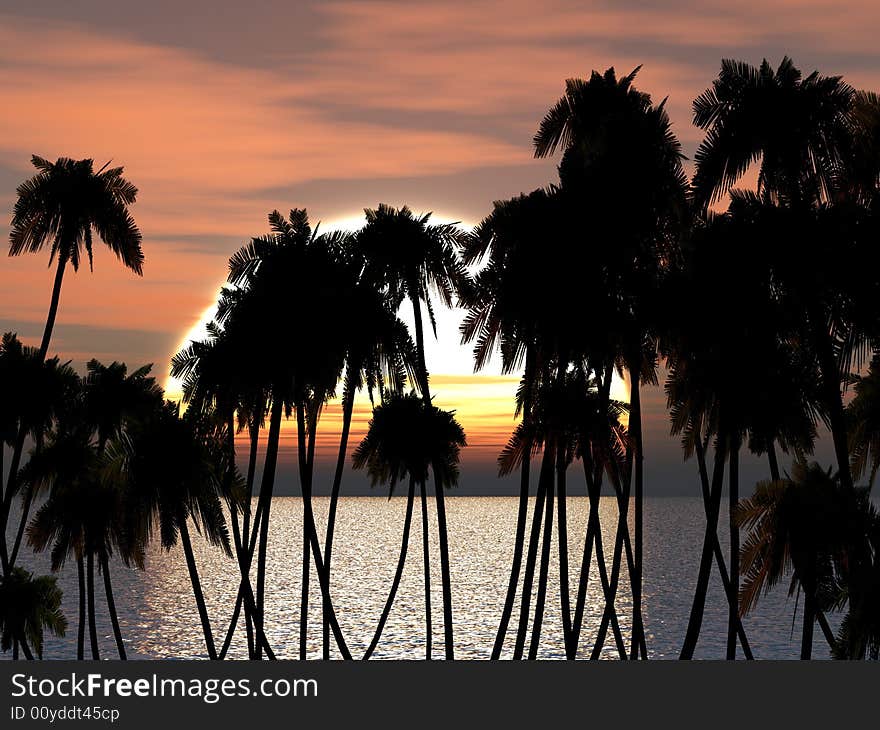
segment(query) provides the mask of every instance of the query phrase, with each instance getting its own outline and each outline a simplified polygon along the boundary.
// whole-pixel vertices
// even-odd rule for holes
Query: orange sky
[[[473,224],[490,210],[491,202],[553,181],[554,162],[532,160],[530,139],[543,112],[559,96],[565,78],[614,65],[622,73],[644,63],[637,85],[667,103],[677,132],[691,155],[700,137],[690,123],[690,101],[712,81],[722,56],[777,62],[787,52],[802,69],[842,74],[857,87],[880,89],[880,63],[876,41],[880,10],[874,0],[840,3],[802,0],[644,2],[480,1],[429,3],[397,2],[179,2],[121,3],[116,0],[30,0],[3,4],[0,21],[0,207],[11,212],[16,185],[30,173],[29,154],[113,159],[142,191],[133,212],[143,232],[146,261],[143,280],[122,271],[106,250],[97,250],[95,272],[66,278],[53,348],[78,362],[91,357],[155,363],[163,379],[169,357],[210,305],[225,274],[225,259],[248,237],[266,231],[265,216],[273,208],[307,207],[314,221],[355,222],[361,208],[384,202],[435,211],[438,217]],[[468,430],[472,457],[490,464],[511,427],[513,380],[500,380],[494,366],[483,380],[468,379],[469,353],[456,345],[457,314],[442,315],[439,344],[430,344],[429,362],[440,404],[457,409]],[[52,276],[43,255],[1,260],[0,327],[37,341],[45,316]],[[649,426],[657,440],[666,437],[660,390],[648,396]],[[656,459],[680,460],[675,443],[670,441]],[[6,237],[8,216],[1,217],[0,235]]]

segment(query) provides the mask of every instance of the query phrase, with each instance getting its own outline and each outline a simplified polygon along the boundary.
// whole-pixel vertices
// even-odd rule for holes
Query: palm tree
[[[735,659],[738,638],[747,657],[751,654],[741,625],[738,607],[739,565],[739,528],[733,517],[739,500],[739,456],[744,445],[752,444],[756,452],[775,453],[775,444],[802,454],[812,450],[816,420],[820,414],[813,384],[817,377],[808,360],[778,330],[784,311],[774,294],[772,279],[760,241],[748,237],[749,224],[732,211],[722,216],[710,216],[696,225],[681,268],[667,282],[665,317],[670,326],[662,345],[669,369],[666,390],[673,434],[681,436],[686,459],[696,455],[707,521],[696,588],[681,658],[691,659],[698,639],[713,561],[717,563],[729,601],[727,658]],[[731,544],[729,577],[718,543],[717,530],[725,468],[727,462]],[[743,368],[740,363],[744,353],[760,353],[760,359]],[[711,443],[716,451],[711,478],[705,455]],[[776,458],[770,458],[771,472],[776,469]]]
[[[629,429],[632,445],[633,480],[635,497],[632,657],[645,656],[644,631],[641,613],[643,506],[643,458],[640,395],[641,382],[656,383],[653,335],[651,331],[652,296],[665,267],[675,258],[678,239],[686,217],[685,193],[687,183],[683,168],[681,146],[672,131],[664,102],[654,106],[649,95],[635,89],[632,83],[640,67],[618,80],[612,67],[603,74],[594,71],[589,80],[568,79],[564,96],[547,112],[534,138],[535,157],[551,156],[559,146],[564,150],[559,170],[562,187],[582,205],[588,205],[591,223],[599,240],[608,239],[600,253],[602,265],[610,276],[608,291],[620,293],[619,315],[622,337],[617,355],[625,365],[630,383],[630,412]]]
[[[344,251],[347,235],[339,233],[319,234],[310,227],[305,210],[291,210],[289,221],[276,211],[270,215],[271,235],[253,240],[230,259],[229,282],[243,290],[232,309],[226,326],[252,353],[261,352],[261,357],[254,360],[255,378],[262,384],[271,404],[269,431],[258,510],[261,515],[257,581],[257,612],[261,621],[265,574],[265,549],[268,537],[268,514],[275,474],[282,415],[296,413],[299,474],[304,506],[300,654],[305,659],[310,559],[314,559],[330,626],[344,659],[351,658],[329,600],[329,578],[318,542],[311,499],[317,426],[325,402],[333,395],[345,365],[348,332],[357,288],[357,271]],[[295,337],[279,337],[275,322],[265,314],[289,309],[309,314],[299,319]],[[291,289],[290,282],[295,279],[299,285]]]
[[[41,358],[37,349],[22,344],[14,333],[5,333],[0,346],[0,398],[3,404],[0,426],[3,444],[13,446],[13,455],[0,505],[0,529],[5,534],[13,498],[21,492],[18,477],[25,437],[29,437],[38,448],[46,435],[50,431],[58,416],[74,398],[79,386],[79,379],[68,363],[61,363],[57,357],[47,359]],[[30,494],[24,492],[25,501],[11,550],[7,550],[6,539],[0,540],[0,557],[4,573],[14,565],[24,528],[27,522],[30,505]]]
[[[0,650],[7,652],[12,648],[17,659],[17,651],[20,646],[29,660],[33,658],[29,647],[33,647],[38,657],[42,658],[45,630],[58,637],[64,637],[67,623],[61,609],[62,591],[57,587],[55,577],[47,576],[34,577],[31,573],[18,566],[0,579]]]
[[[405,206],[399,209],[382,204],[375,210],[365,209],[367,222],[356,237],[356,249],[365,263],[364,278],[385,289],[393,301],[399,303],[409,298],[413,311],[418,369],[418,385],[427,407],[431,402],[428,374],[425,358],[423,324],[421,307],[425,304],[431,324],[435,325],[431,293],[435,294],[445,306],[452,306],[455,293],[467,285],[466,271],[456,252],[466,239],[464,232],[454,224],[430,224],[430,213],[417,217]],[[454,659],[453,621],[446,516],[443,489],[435,481],[435,496],[437,505],[443,597],[445,655],[447,659]]]
[[[243,605],[245,609],[245,622],[250,657],[255,657],[254,629],[256,609],[250,578],[250,569],[252,553],[250,523],[259,431],[264,419],[264,399],[261,385],[249,380],[253,369],[249,364],[246,350],[219,321],[212,321],[208,326],[208,339],[191,343],[172,358],[171,375],[183,380],[183,400],[187,407],[210,417],[216,414],[218,434],[225,442],[227,453],[227,483],[231,485],[237,476],[235,437],[237,431],[248,429],[250,438],[247,472],[242,503],[242,520],[239,526],[237,501],[231,501],[230,506],[234,545],[241,575],[241,580],[235,607],[219,657],[224,657],[230,645]],[[218,310],[218,319],[228,319],[234,306],[234,290],[224,290]],[[264,634],[259,628],[257,642],[269,646]]]
[[[141,235],[127,207],[136,201],[137,188],[124,178],[122,167],[110,168],[106,165],[95,173],[92,159],[77,160],[61,157],[54,163],[34,155],[31,160],[38,173],[19,185],[10,228],[10,257],[27,252],[36,253],[46,247],[50,248],[50,264],[56,263],[56,272],[46,325],[37,358],[42,361],[47,355],[58,308],[63,277],[68,263],[77,271],[83,255],[87,256],[91,269],[93,258],[93,239],[96,234],[114,253],[126,267],[141,276],[144,257],[141,248]],[[19,468],[26,435],[24,428],[20,427],[14,444],[7,493],[13,492],[15,475]],[[36,391],[28,395],[39,397]]]
[[[460,450],[466,445],[465,433],[451,411],[444,411],[424,402],[416,393],[405,395],[394,395],[374,409],[367,433],[353,453],[353,464],[356,469],[366,468],[373,484],[389,484],[389,499],[397,483],[409,478],[406,514],[400,553],[393,582],[375,633],[364,657],[369,658],[377,646],[397,593],[406,560],[416,484],[424,487],[431,469],[438,488],[449,488],[458,482]],[[423,541],[426,582],[426,625],[430,627],[429,588],[429,559],[427,541]],[[423,509],[423,535],[428,534],[429,526]]]
[[[214,546],[221,548],[225,554],[232,555],[222,505],[224,500],[236,497],[223,491],[229,486],[225,478],[227,468],[225,447],[201,413],[187,412],[181,417],[178,404],[167,402],[107,446],[107,473],[126,486],[126,532],[139,544],[146,544],[157,530],[163,548],[168,551],[181,541],[209,658],[217,658],[211,625],[201,586],[188,525],[191,520],[196,529]]]
[[[874,234],[869,231],[864,239],[865,199],[877,194],[878,157],[867,150],[865,130],[870,126],[870,97],[858,94],[838,76],[826,77],[814,71],[805,77],[786,56],[775,70],[765,59],[759,67],[724,59],[717,80],[694,101],[694,124],[707,131],[695,157],[694,198],[703,209],[733,187],[752,166],[760,161],[757,190],[754,194],[736,193],[731,203],[755,222],[754,235],[763,235],[779,292],[786,300],[795,333],[815,359],[821,373],[823,407],[827,413],[842,485],[852,488],[841,386],[842,377],[874,329],[876,285],[866,271],[874,268]],[[876,192],[864,194],[866,184]]]
[[[97,235],[113,252],[126,267],[141,276],[144,257],[141,248],[141,235],[128,209],[136,200],[137,188],[122,176],[123,167],[108,168],[109,163],[95,173],[92,159],[75,160],[61,157],[54,163],[35,155],[30,160],[39,173],[19,185],[10,230],[10,256],[16,256],[26,252],[35,253],[48,246],[50,250],[50,264],[55,261],[56,273],[49,311],[40,350],[40,357],[46,357],[57,312],[64,273],[68,263],[77,271],[83,255],[87,256],[91,269],[93,256],[93,236]]]
[[[864,516],[869,514],[864,492],[843,488],[839,478],[817,464],[795,461],[790,477],[777,481],[759,482],[752,497],[741,502],[736,513],[737,523],[750,531],[742,550],[743,568],[746,576],[741,593],[741,612],[745,614],[752,609],[762,595],[769,591],[786,576],[791,576],[789,595],[799,588],[803,593],[803,622],[801,659],[810,659],[812,650],[813,626],[820,612],[832,607],[840,591],[840,583],[855,541],[866,536]]]

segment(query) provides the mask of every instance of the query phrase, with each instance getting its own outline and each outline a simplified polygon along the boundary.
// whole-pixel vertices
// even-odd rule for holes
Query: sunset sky
[[[555,161],[534,161],[529,143],[542,114],[560,96],[565,78],[614,65],[622,74],[643,63],[636,85],[667,103],[677,133],[690,156],[701,138],[690,122],[690,103],[715,78],[722,56],[777,63],[787,53],[802,70],[844,75],[855,87],[880,89],[877,41],[880,13],[876,0],[841,3],[813,0],[614,2],[345,2],[206,1],[29,0],[0,4],[0,208],[0,235],[6,240],[16,185],[31,174],[30,155],[84,157],[121,164],[141,192],[132,211],[143,233],[146,262],[142,279],[123,271],[107,250],[98,248],[93,273],[83,270],[66,278],[52,350],[80,364],[89,358],[154,363],[164,383],[169,358],[208,311],[225,276],[227,257],[250,236],[265,233],[267,212],[303,206],[325,228],[358,226],[362,209],[386,202],[472,225],[490,211],[492,202],[554,181]],[[428,361],[439,406],[457,408],[472,444],[464,466],[489,481],[497,452],[513,425],[513,381],[498,378],[497,366],[472,379],[469,350],[458,346],[456,312],[441,317],[439,344],[429,342]],[[53,274],[43,254],[1,259],[0,327],[37,344],[44,323]],[[677,442],[669,439],[661,389],[646,394],[648,491],[656,493],[693,492],[693,465],[682,466]],[[332,451],[336,413],[330,409],[325,426],[326,452]],[[356,422],[362,428],[368,415],[364,405]]]

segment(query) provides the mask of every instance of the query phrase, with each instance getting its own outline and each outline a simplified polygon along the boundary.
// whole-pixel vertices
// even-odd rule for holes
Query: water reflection
[[[506,590],[518,500],[508,497],[452,497],[447,501],[457,659],[487,659],[490,654]],[[392,580],[400,545],[406,498],[357,497],[341,499],[334,543],[332,589],[340,624],[353,655],[361,655],[372,637]],[[650,656],[660,658],[676,657],[686,626],[704,528],[702,503],[696,498],[647,499],[645,514],[645,567],[644,614]],[[156,546],[150,550],[145,573],[113,565],[118,611],[130,658],[201,658],[207,655],[183,557],[178,548],[166,554]],[[297,658],[299,650],[302,503],[298,498],[273,499],[267,578],[267,636],[278,658]],[[396,601],[374,659],[418,659],[424,657],[424,593],[420,521],[414,520],[407,563]],[[233,560],[194,536],[198,565],[218,647],[222,644],[237,594],[237,568]],[[799,636],[791,637],[792,602],[778,589],[744,622],[755,656],[765,658],[797,658]],[[558,553],[554,539],[539,659],[564,658],[559,599]],[[717,576],[710,588],[698,657],[724,658],[727,610]],[[75,657],[77,604],[75,566],[68,565],[59,577],[70,627],[64,639],[48,638],[45,653],[50,659]],[[588,507],[586,498],[571,498],[568,513],[571,594],[576,592]],[[594,558],[579,656],[588,657],[601,620],[604,603]],[[442,656],[442,601],[435,512],[431,510],[432,597],[434,657]],[[309,658],[321,657],[320,592],[314,572],[310,587]],[[613,498],[603,498],[600,507],[606,560],[610,569],[617,512]],[[629,637],[631,597],[624,568],[616,603],[622,633]],[[97,601],[102,657],[113,658],[115,650],[102,594]],[[238,630],[229,651],[231,658],[247,658],[244,630]],[[328,498],[315,498],[315,509],[320,533],[324,529]],[[48,557],[24,555],[28,567],[48,573]],[[617,656],[610,630],[603,657]],[[828,656],[818,636],[814,655]],[[510,625],[515,630],[519,600]],[[512,648],[512,636],[505,645],[505,656]]]

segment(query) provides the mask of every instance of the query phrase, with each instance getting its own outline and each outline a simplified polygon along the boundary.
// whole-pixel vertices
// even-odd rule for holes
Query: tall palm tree
[[[54,163],[35,155],[30,158],[38,173],[19,185],[10,230],[10,256],[16,256],[26,252],[35,253],[46,247],[50,248],[50,263],[56,263],[56,273],[48,316],[40,349],[41,358],[46,356],[57,312],[64,273],[68,263],[77,271],[83,255],[87,256],[91,269],[93,257],[93,236],[97,235],[113,252],[126,267],[141,276],[144,258],[141,246],[141,234],[127,207],[136,201],[138,189],[123,176],[123,167],[108,168],[109,163],[95,173],[92,159],[75,160],[61,157]]]
[[[353,464],[356,469],[366,468],[373,484],[388,484],[390,497],[398,482],[409,479],[409,488],[401,548],[393,582],[375,633],[364,657],[369,658],[377,646],[394,602],[406,560],[416,485],[425,486],[431,469],[439,488],[448,488],[457,484],[461,448],[467,445],[464,431],[451,411],[444,411],[424,402],[416,393],[405,395],[394,395],[374,409],[367,433],[353,453]],[[429,585],[426,578],[426,625],[430,626]],[[425,572],[427,577],[429,569],[427,542],[423,540]],[[429,527],[423,510],[422,532],[427,535]]]
[[[755,221],[756,235],[762,229],[777,286],[787,301],[794,331],[815,359],[821,373],[821,386],[842,484],[852,489],[841,386],[842,377],[875,329],[875,285],[865,272],[875,266],[874,246],[876,223],[862,239],[860,231],[865,229],[865,201],[877,195],[878,156],[867,152],[865,129],[870,125],[870,100],[836,76],[822,76],[816,70],[805,77],[787,56],[775,70],[765,59],[759,67],[724,59],[717,80],[694,101],[694,123],[707,133],[695,157],[694,198],[704,208],[730,190],[754,164],[759,163],[757,192],[751,194],[737,193],[731,202]],[[865,184],[876,192],[865,194]]]
[[[233,334],[216,320],[208,324],[207,340],[191,343],[172,358],[171,375],[183,381],[183,400],[187,407],[208,416],[216,415],[218,432],[226,445],[227,455],[227,483],[231,484],[237,476],[235,436],[237,431],[247,429],[249,433],[248,465],[242,502],[242,518],[239,526],[238,505],[234,499],[229,505],[235,551],[241,575],[241,580],[235,606],[220,656],[224,657],[230,645],[243,605],[245,609],[245,625],[248,638],[249,656],[256,657],[254,637],[256,610],[250,576],[251,557],[251,504],[253,495],[259,431],[264,419],[264,398],[261,384],[252,380],[253,370],[248,361],[249,355],[244,343],[234,340]],[[224,290],[218,310],[218,319],[225,320],[231,315],[235,290]],[[262,629],[257,625],[257,643],[268,644]]]
[[[428,373],[425,357],[422,304],[427,308],[429,320],[436,331],[431,294],[436,295],[445,306],[453,306],[455,293],[467,285],[465,269],[456,252],[466,239],[465,234],[456,224],[430,224],[430,214],[415,216],[407,206],[398,209],[382,204],[375,210],[365,209],[367,223],[356,236],[356,247],[365,264],[364,277],[387,291],[392,300],[399,303],[408,298],[413,311],[418,369],[418,385],[427,407],[431,402]],[[443,596],[445,654],[447,659],[454,659],[453,620],[445,502],[442,488],[435,481],[435,496],[437,505]]]
[[[282,415],[296,413],[298,462],[304,510],[302,595],[300,656],[305,658],[308,599],[309,562],[314,559],[327,615],[335,640],[344,658],[351,658],[333,610],[329,594],[329,578],[317,537],[311,500],[316,432],[324,403],[333,395],[345,365],[347,337],[358,273],[343,249],[347,236],[340,233],[319,234],[311,228],[305,210],[292,210],[288,221],[277,211],[270,215],[271,235],[253,240],[230,259],[229,282],[244,291],[231,310],[226,328],[235,331],[251,352],[262,354],[252,363],[271,403],[269,431],[259,508],[261,515],[257,581],[257,605],[261,620],[265,573],[265,548],[268,537],[268,514],[275,474]],[[295,337],[279,337],[275,322],[265,314],[289,309],[309,314],[299,319]],[[299,285],[291,289],[290,282],[295,279]]]
[[[606,239],[602,261],[611,277],[609,291],[619,291],[622,339],[619,352],[630,380],[630,412],[629,429],[633,451],[634,519],[633,639],[631,657],[644,656],[644,630],[641,612],[643,517],[643,459],[640,392],[642,382],[656,382],[651,328],[652,296],[664,268],[673,260],[686,214],[685,195],[687,182],[682,166],[682,149],[672,130],[664,102],[654,106],[649,95],[634,88],[633,81],[640,67],[619,80],[612,67],[603,74],[594,71],[589,80],[568,79],[564,96],[547,112],[534,138],[535,157],[547,157],[561,147],[563,152],[559,170],[562,187],[589,208],[591,226],[597,230],[599,240]]]
[[[16,567],[0,578],[0,650],[7,652],[12,648],[16,656],[20,646],[29,660],[33,658],[30,647],[42,658],[45,631],[60,637],[64,636],[67,624],[61,608],[62,594],[53,576],[35,576],[22,568]]]
[[[735,658],[738,637],[747,657],[750,653],[742,630],[738,608],[739,564],[739,529],[733,517],[739,498],[739,460],[742,447],[751,443],[758,452],[775,450],[774,443],[798,453],[811,451],[819,411],[813,385],[817,374],[778,329],[785,313],[773,292],[772,277],[760,242],[746,236],[750,226],[732,211],[722,216],[711,215],[696,225],[680,270],[667,281],[665,317],[671,326],[662,344],[669,368],[666,390],[673,434],[680,435],[686,458],[696,455],[707,521],[696,588],[681,658],[691,658],[698,640],[713,561],[718,565],[729,601],[727,658]],[[727,463],[731,545],[729,578],[718,544],[717,530],[724,477]],[[705,455],[711,443],[715,449],[715,462],[710,476]],[[744,353],[760,353],[760,357],[746,368],[740,367]]]
[[[47,247],[50,251],[50,265],[55,262],[56,272],[47,319],[38,355],[39,360],[46,358],[57,313],[64,274],[69,263],[76,272],[84,255],[88,258],[90,269],[93,261],[93,241],[95,234],[108,246],[126,267],[141,276],[144,258],[141,246],[141,234],[127,207],[136,201],[137,188],[122,176],[123,167],[109,168],[109,163],[95,173],[92,159],[77,160],[60,158],[53,163],[34,154],[31,160],[38,173],[19,185],[10,228],[9,256],[17,256],[25,252],[36,253]],[[13,488],[27,433],[20,427],[14,445],[7,491]]]
[[[372,403],[375,390],[384,399],[386,392],[397,393],[402,390],[407,373],[415,382],[417,377],[415,350],[405,325],[397,316],[387,295],[377,289],[362,274],[357,281],[354,304],[345,332],[339,334],[345,338],[347,345],[342,394],[342,423],[338,453],[331,491],[324,545],[324,558],[327,572],[330,573],[334,533],[343,473],[348,453],[348,443],[356,393],[365,386]],[[330,642],[330,628],[328,612],[325,606],[323,626],[323,651],[325,660],[329,658]]]

